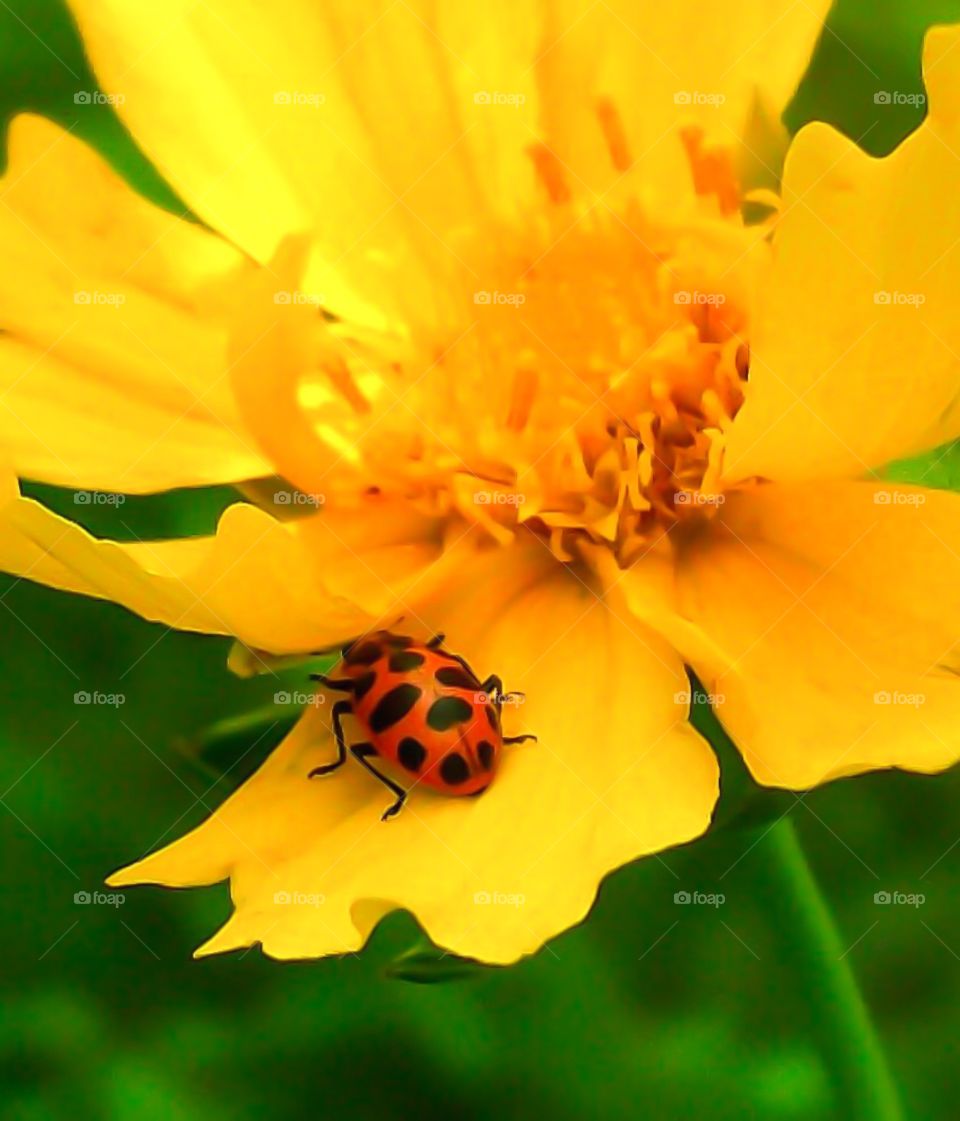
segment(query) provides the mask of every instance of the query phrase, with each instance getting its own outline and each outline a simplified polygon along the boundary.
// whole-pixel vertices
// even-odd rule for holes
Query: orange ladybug
[[[503,694],[500,678],[493,674],[482,684],[464,659],[443,649],[444,635],[437,635],[425,644],[405,636],[382,630],[362,636],[342,647],[338,676],[310,675],[327,687],[347,693],[350,697],[336,702],[332,709],[332,723],[338,750],[336,761],[312,770],[309,777],[329,775],[345,763],[348,749],[342,725],[343,716],[352,715],[364,733],[364,741],[348,747],[351,755],[397,796],[380,818],[385,821],[399,813],[409,792],[382,772],[370,760],[379,756],[393,769],[434,790],[453,796],[478,795],[490,785],[495,775],[502,746],[537,739],[531,735],[503,738],[499,713],[503,703],[521,694]]]

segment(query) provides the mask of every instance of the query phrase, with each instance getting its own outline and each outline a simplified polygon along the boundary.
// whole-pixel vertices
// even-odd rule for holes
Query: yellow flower
[[[924,49],[930,115],[890,157],[874,161],[826,125],[805,127],[787,154],[781,194],[746,192],[759,166],[778,163],[776,118],[807,61],[825,6],[773,1],[725,5],[531,4],[292,4],[283,21],[266,5],[75,1],[74,8],[96,71],[137,140],[207,228],[162,214],[131,195],[83,145],[38,119],[15,122],[0,227],[6,251],[2,434],[20,476],[126,492],[279,474],[299,488],[284,520],[250,503],[230,507],[212,539],[125,545],[97,540],[7,487],[0,563],[35,580],[110,599],[175,628],[227,635],[269,654],[313,651],[399,619],[422,637],[440,630],[477,670],[527,694],[513,722],[540,743],[508,750],[496,782],[477,800],[414,792],[397,820],[382,824],[383,790],[357,767],[319,784],[305,776],[334,755],[324,705],[312,707],[266,765],[198,830],[110,879],[186,886],[230,878],[236,913],[199,953],[255,944],[281,959],[357,949],[383,913],[408,907],[441,946],[489,961],[510,962],[585,916],[607,871],[705,831],[717,796],[717,762],[689,722],[688,663],[712,693],[720,717],[760,782],[797,789],[876,767],[942,768],[957,760],[960,498],[869,480],[881,464],[958,436],[959,102],[955,29],[933,30]],[[766,220],[744,223],[745,200]]]

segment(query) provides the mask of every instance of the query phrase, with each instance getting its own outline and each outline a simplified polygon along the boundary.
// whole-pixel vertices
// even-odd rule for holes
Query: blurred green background
[[[718,829],[700,843],[624,869],[607,879],[591,919],[522,965],[445,984],[418,985],[385,977],[386,967],[419,937],[409,916],[389,918],[363,955],[280,966],[253,952],[194,963],[189,954],[229,913],[224,887],[179,894],[146,888],[126,892],[123,906],[76,905],[74,893],[101,889],[104,875],[202,820],[255,764],[278,730],[236,762],[201,766],[170,749],[176,736],[267,700],[275,683],[235,681],[224,670],[227,643],[165,632],[117,609],[4,578],[0,587],[0,818],[3,954],[0,999],[0,1111],[14,1119],[205,1119],[336,1117],[492,1117],[845,1120],[834,1099],[807,990],[784,950],[783,913],[765,877],[765,823]],[[960,1071],[955,1048],[960,1000],[960,911],[956,899],[960,772],[931,778],[888,773],[835,784],[800,798],[772,799],[763,812],[791,811],[877,1023],[911,1118],[947,1121],[960,1116]],[[960,19],[960,3],[840,1],[788,118],[792,128],[814,117],[830,120],[874,153],[884,153],[917,123],[922,109],[873,104],[876,89],[919,92],[920,38],[929,23]],[[0,0],[0,112],[41,111],[97,146],[144,192],[173,209],[178,204],[104,107],[73,104],[74,91],[95,88],[65,10],[52,0]],[[75,506],[69,495],[33,486],[52,506],[103,533],[121,537],[209,532],[231,491],[130,500],[119,510]],[[877,906],[873,894],[885,890],[924,894],[922,907]],[[74,705],[79,690],[125,694],[121,708]],[[675,892],[723,893],[722,907],[677,906]]]

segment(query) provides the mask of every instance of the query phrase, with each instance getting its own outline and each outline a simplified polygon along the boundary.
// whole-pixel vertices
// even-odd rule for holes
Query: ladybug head
[[[374,660],[363,656],[376,650],[382,652],[397,649],[404,649],[412,645],[414,641],[410,636],[400,635],[384,630],[377,630],[366,633],[350,640],[341,647],[340,653],[343,660],[347,662]]]

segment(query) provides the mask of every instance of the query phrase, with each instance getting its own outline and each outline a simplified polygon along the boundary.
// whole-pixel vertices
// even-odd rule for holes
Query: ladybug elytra
[[[443,649],[444,635],[437,635],[426,644],[382,629],[363,636],[343,646],[337,675],[315,674],[311,678],[349,695],[332,706],[332,723],[338,751],[335,762],[311,770],[309,777],[328,775],[345,764],[347,752],[391,790],[396,799],[381,816],[384,821],[399,813],[409,792],[382,772],[370,760],[379,756],[393,769],[436,791],[455,796],[480,794],[494,779],[502,745],[537,739],[531,735],[503,738],[499,712],[504,702],[520,695],[503,693],[500,678],[493,674],[482,684],[464,659]],[[351,714],[364,733],[364,741],[348,747],[341,720]]]

